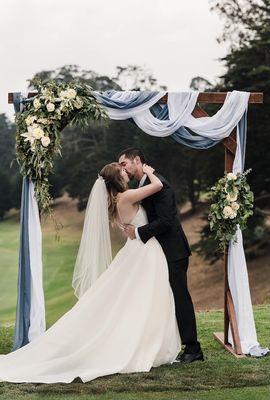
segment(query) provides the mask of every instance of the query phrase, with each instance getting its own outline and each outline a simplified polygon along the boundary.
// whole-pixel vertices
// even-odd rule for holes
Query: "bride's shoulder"
[[[124,202],[129,199],[130,194],[135,190],[133,189],[128,189],[123,192],[117,194],[117,202]]]

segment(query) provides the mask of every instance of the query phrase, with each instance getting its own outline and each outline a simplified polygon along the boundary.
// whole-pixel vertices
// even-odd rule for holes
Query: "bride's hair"
[[[113,162],[104,166],[98,175],[102,176],[105,182],[108,194],[108,204],[109,218],[111,223],[114,224],[117,216],[117,195],[119,192],[121,193],[127,190],[128,186],[123,177],[121,173],[122,166],[117,162]]]

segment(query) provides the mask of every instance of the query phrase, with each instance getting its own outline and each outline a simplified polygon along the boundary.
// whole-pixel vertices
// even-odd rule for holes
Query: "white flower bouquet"
[[[208,216],[210,223],[210,229],[218,243],[219,249],[224,252],[231,240],[236,241],[236,236],[237,226],[239,225],[240,229],[243,230],[247,227],[247,220],[253,213],[253,205],[254,199],[253,192],[251,191],[246,179],[247,174],[252,170],[250,169],[243,173],[226,173],[224,177],[218,180],[215,186],[211,187],[211,198],[213,202],[210,208],[210,212]]]
[[[29,178],[33,181],[35,189],[35,193],[39,206],[40,212],[52,215],[51,206],[51,198],[49,194],[49,186],[48,177],[53,169],[53,159],[57,154],[61,155],[60,134],[64,127],[70,123],[86,127],[90,121],[103,119],[107,119],[107,115],[105,110],[96,99],[93,95],[92,90],[88,85],[81,83],[67,83],[63,82],[59,83],[53,80],[48,82],[35,81],[34,84],[38,94],[33,98],[24,100],[24,108],[23,112],[17,113],[15,119],[17,127],[16,138],[16,155],[21,174]]]

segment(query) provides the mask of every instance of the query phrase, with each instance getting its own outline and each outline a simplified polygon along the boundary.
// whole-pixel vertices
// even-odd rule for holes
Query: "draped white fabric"
[[[181,93],[168,93],[168,102],[169,120],[160,120],[151,114],[149,109],[141,111],[134,116],[133,115],[133,119],[138,126],[145,132],[153,136],[164,137],[170,135],[180,128],[181,126],[186,125],[197,102],[198,92],[185,92]]]
[[[28,338],[30,342],[41,335],[46,330],[45,313],[45,307],[42,278],[42,236],[37,202],[34,193],[34,186],[31,180],[29,183],[30,187],[29,194],[28,222],[30,262],[31,278],[31,297],[30,320],[30,325],[28,333]]]
[[[149,110],[143,111],[133,118],[137,125],[145,132],[153,136],[164,137],[170,135],[182,126],[189,128],[199,135],[210,138],[213,140],[220,140],[230,135],[232,130],[240,120],[247,107],[249,97],[249,93],[245,92],[236,92],[228,93],[224,103],[220,110],[213,117],[207,117],[195,118],[191,114],[197,102],[198,92],[191,93],[169,93],[168,98],[169,120],[159,120],[152,115]]]
[[[238,326],[242,352],[248,354],[251,348],[260,345],[257,341],[257,337],[254,319],[251,299],[249,287],[249,283],[245,255],[243,246],[242,233],[239,227],[237,233],[237,243],[230,242],[228,257],[228,279],[234,305]],[[237,129],[237,149],[233,166],[233,173],[243,172],[241,149],[239,136],[239,132]],[[233,341],[231,331],[229,331],[229,341],[233,346]]]
[[[109,114],[112,119],[124,119],[132,117],[136,124],[145,132],[150,135],[158,137],[165,137],[170,135],[183,125],[199,135],[210,138],[213,140],[221,140],[229,136],[233,129],[238,123],[247,109],[250,92],[244,92],[234,91],[227,94],[225,101],[217,113],[211,117],[194,118],[191,113],[197,102],[199,92],[168,93],[168,104],[169,118],[166,120],[159,120],[152,115],[149,109],[145,109],[113,110],[115,114],[109,110]],[[247,354],[251,347],[258,346],[252,308],[245,256],[243,246],[241,230],[238,230],[237,235],[238,241],[234,244],[230,244],[228,261],[229,283],[236,311],[236,316],[238,324],[240,338],[243,352]],[[234,172],[242,171],[241,160],[241,149],[238,137],[237,146],[237,150],[234,163]],[[124,99],[126,95],[125,92],[118,92],[118,98]],[[116,114],[117,118],[113,118]]]

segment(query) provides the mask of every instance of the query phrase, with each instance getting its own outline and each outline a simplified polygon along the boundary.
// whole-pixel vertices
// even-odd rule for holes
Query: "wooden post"
[[[230,353],[237,357],[245,357],[242,352],[238,329],[234,306],[228,282],[228,248],[224,255],[224,333],[216,332],[214,335],[215,339],[219,341]],[[210,116],[200,107],[199,103],[220,104],[224,103],[228,92],[200,92],[198,98],[198,102],[192,113],[195,118]],[[229,136],[222,141],[225,147],[225,172],[232,172],[233,164],[237,146],[236,139],[236,127]],[[249,103],[254,104],[263,104],[263,93],[254,93],[256,92],[250,94]],[[228,342],[228,334],[229,326],[230,326],[234,344],[234,349]],[[14,99],[13,93],[8,93],[8,103],[12,104]],[[167,93],[158,101],[161,103],[167,103]],[[38,93],[34,92],[28,92],[28,98],[33,97]]]
[[[236,357],[244,357],[242,352],[241,345],[238,328],[234,306],[233,301],[230,290],[228,280],[228,248],[227,246],[224,256],[224,334],[215,331],[214,335],[215,339],[219,341],[222,345]],[[227,141],[229,143],[229,147],[225,147],[225,172],[232,172],[233,168],[233,164],[235,156],[236,150],[236,127],[232,132]],[[228,343],[228,337],[229,325],[230,327],[233,340],[234,348]]]

